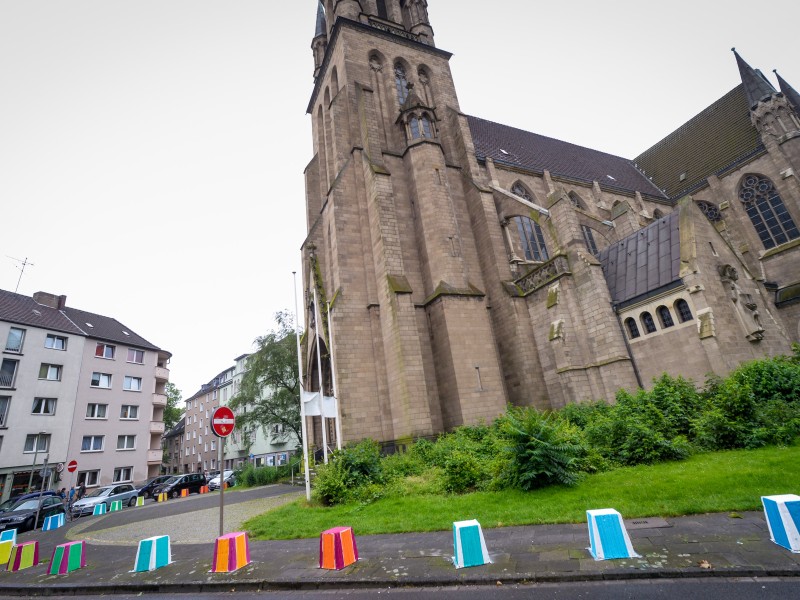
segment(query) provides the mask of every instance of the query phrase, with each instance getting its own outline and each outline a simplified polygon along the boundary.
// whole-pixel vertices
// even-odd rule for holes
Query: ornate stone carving
[[[731,299],[735,306],[737,318],[748,340],[757,342],[763,339],[765,330],[763,328],[760,321],[760,314],[756,303],[751,294],[745,292],[738,284],[738,272],[732,265],[724,265],[719,267],[719,273],[724,285],[728,288]]]
[[[514,282],[522,290],[523,295],[527,295],[539,289],[554,279],[563,275],[570,273],[567,257],[563,255],[558,255],[549,261],[534,269]]]

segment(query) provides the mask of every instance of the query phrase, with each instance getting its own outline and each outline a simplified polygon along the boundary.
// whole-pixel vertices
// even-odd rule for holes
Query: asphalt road
[[[195,598],[202,600],[218,599],[223,600],[333,600],[340,599],[357,600],[389,597],[401,600],[486,600],[491,597],[506,600],[639,600],[796,600],[800,595],[800,581],[767,579],[759,580],[715,579],[633,581],[476,587],[426,588],[403,589],[399,588],[359,590],[276,592],[237,592],[213,594],[170,594],[169,598],[180,600]],[[162,600],[167,596],[156,594],[103,596],[118,600]],[[49,596],[55,600],[80,597]]]

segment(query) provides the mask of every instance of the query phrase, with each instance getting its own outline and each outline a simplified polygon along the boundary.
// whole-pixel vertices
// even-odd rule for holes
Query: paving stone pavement
[[[639,519],[625,522],[638,559],[595,561],[586,548],[589,544],[587,524],[546,525],[485,529],[484,533],[492,564],[459,570],[452,564],[453,540],[451,531],[392,535],[356,536],[361,560],[339,572],[318,569],[319,539],[259,542],[250,541],[252,564],[232,574],[210,574],[214,538],[218,525],[212,510],[204,509],[127,525],[116,525],[112,515],[98,518],[86,529],[83,518],[59,530],[24,535],[40,542],[40,565],[17,573],[0,572],[0,595],[21,595],[162,592],[179,592],[337,588],[508,584],[524,582],[564,582],[596,580],[724,576],[733,577],[800,577],[800,554],[794,554],[771,542],[763,512],[712,514],[662,519]],[[154,533],[172,532],[172,564],[152,572],[132,573],[137,541]],[[49,576],[47,568],[54,546],[67,540],[80,539],[87,539],[88,567],[64,576]],[[264,509],[264,500],[275,503],[294,500],[295,494],[243,504],[237,509],[243,520]],[[238,524],[231,514],[231,526]]]

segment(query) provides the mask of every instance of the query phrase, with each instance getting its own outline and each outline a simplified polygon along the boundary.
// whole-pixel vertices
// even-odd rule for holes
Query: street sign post
[[[219,533],[220,537],[224,535],[224,500],[225,478],[225,471],[223,459],[224,454],[223,450],[225,439],[233,433],[235,426],[235,416],[232,410],[226,406],[220,406],[213,411],[211,418],[211,425],[213,434],[219,438],[218,467],[220,474],[220,514]]]
[[[70,473],[74,473],[77,469],[78,465],[77,461],[73,460],[68,463],[67,468],[67,469]]]

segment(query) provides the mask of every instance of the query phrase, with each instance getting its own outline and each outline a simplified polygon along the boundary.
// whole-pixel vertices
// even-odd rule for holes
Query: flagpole
[[[337,386],[336,373],[334,359],[334,331],[333,320],[331,314],[331,303],[327,303],[327,309],[329,328],[330,345],[329,352],[330,356],[333,394],[336,407],[336,416],[335,420],[337,441],[337,449],[342,450],[341,420],[341,414],[340,410]]]
[[[320,405],[321,428],[322,434],[323,450],[324,464],[328,464],[328,453],[327,438],[325,418],[323,407],[323,381],[321,359],[320,339],[321,317],[321,311],[319,309],[316,286],[314,286],[315,329],[316,339],[318,373]]]
[[[307,437],[307,431],[304,401],[302,397],[303,382],[302,373],[302,355],[300,342],[298,312],[298,303],[296,285],[296,272],[292,272],[293,276],[293,283],[295,302],[295,327],[297,348],[298,360],[298,371],[300,391],[300,404],[301,426],[302,444],[306,493],[307,501],[311,500],[309,465],[307,446],[308,442]]]

